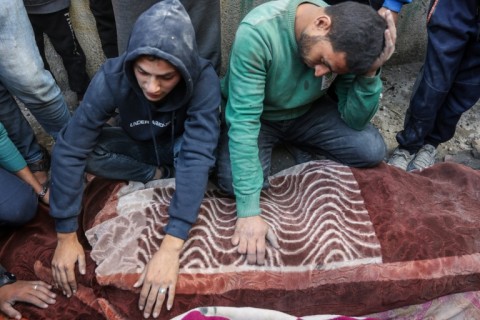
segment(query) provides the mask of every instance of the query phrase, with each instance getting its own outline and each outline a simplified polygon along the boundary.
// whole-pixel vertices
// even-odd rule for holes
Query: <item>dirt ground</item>
[[[403,128],[404,115],[408,107],[412,87],[422,63],[407,64],[384,67],[382,75],[384,82],[384,87],[379,110],[372,121],[384,137],[390,154],[397,145],[395,138],[396,133]],[[463,115],[457,127],[456,135],[450,141],[439,146],[437,158],[437,162],[450,161],[461,163],[480,170],[480,101],[475,106]],[[68,89],[65,72],[60,69],[52,70],[71,110],[75,108],[77,104],[76,95]],[[30,114],[27,109],[22,106],[24,113],[36,132],[40,143],[50,149],[54,142],[42,129]],[[277,171],[293,163],[287,154],[280,152],[273,161],[273,170]]]
[[[382,74],[382,78],[384,81],[384,87],[379,112],[374,116],[373,122],[379,129],[384,137],[390,154],[397,145],[395,138],[396,133],[403,128],[403,124],[405,113],[408,107],[412,88],[417,75],[421,67],[421,62],[401,65],[385,67]],[[443,144],[438,147],[437,162],[446,161],[458,162],[480,170],[480,101],[472,108],[463,115],[458,124],[455,136],[449,141]]]

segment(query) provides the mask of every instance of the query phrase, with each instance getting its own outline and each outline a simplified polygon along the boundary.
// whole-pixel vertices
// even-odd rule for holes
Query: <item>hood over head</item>
[[[193,85],[200,73],[200,65],[194,30],[188,14],[182,5],[178,0],[164,0],[155,4],[143,13],[140,16],[135,23],[130,37],[126,51],[126,56],[124,62],[124,70],[132,86],[143,95],[137,81],[133,71],[133,65],[136,59],[143,55],[147,55],[154,56],[167,61],[177,68],[183,79],[177,86],[165,99],[161,101],[161,111],[168,111],[175,110],[189,100],[193,91]]]

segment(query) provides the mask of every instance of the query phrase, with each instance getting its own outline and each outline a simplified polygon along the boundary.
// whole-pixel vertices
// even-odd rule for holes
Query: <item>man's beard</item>
[[[304,61],[307,60],[309,54],[313,46],[319,42],[320,41],[328,41],[328,38],[324,36],[312,36],[308,35],[305,31],[303,31],[300,36],[300,38],[297,42],[298,51],[300,56]]]

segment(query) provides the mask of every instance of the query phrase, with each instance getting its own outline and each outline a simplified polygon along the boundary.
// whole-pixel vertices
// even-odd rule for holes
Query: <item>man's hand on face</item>
[[[80,274],[84,275],[86,272],[86,267],[85,256],[83,248],[79,242],[76,233],[57,233],[58,240],[57,245],[52,262],[52,273],[55,284],[64,292],[62,293],[68,297],[77,292],[77,285],[75,277],[75,265],[78,261],[78,266]]]
[[[383,51],[373,64],[369,71],[364,75],[369,76],[374,76],[379,68],[388,61],[393,54],[395,49],[396,40],[397,36],[395,23],[392,12],[390,10],[386,10],[383,14],[383,16],[387,23],[387,28],[384,33],[385,45]]]
[[[146,266],[138,281],[134,285],[135,288],[142,286],[139,301],[139,309],[144,311],[144,318],[150,317],[150,313],[156,319],[159,315],[163,304],[168,294],[167,305],[167,310],[171,309],[174,301],[175,291],[179,269],[179,261],[181,250],[185,241],[167,234],[163,240],[160,248],[153,256]]]
[[[56,295],[50,291],[51,286],[42,281],[19,281],[0,287],[0,311],[2,312],[10,318],[21,319],[21,314],[17,310],[13,308],[16,302],[24,302],[32,304],[40,308],[47,308],[49,304],[54,304]]]
[[[238,247],[238,253],[247,255],[247,262],[250,264],[255,264],[263,265],[265,261],[266,243],[265,238],[269,241],[272,246],[278,249],[279,245],[276,237],[273,231],[267,223],[259,216],[251,216],[253,217],[239,218],[237,220],[235,230],[232,239],[232,244]]]

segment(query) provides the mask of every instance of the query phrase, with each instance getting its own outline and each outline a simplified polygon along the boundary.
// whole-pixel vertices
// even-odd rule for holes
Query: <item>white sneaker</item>
[[[399,168],[405,171],[407,170],[407,167],[413,158],[414,156],[409,153],[409,151],[402,149],[399,147],[397,147],[392,154],[387,163],[388,164]]]
[[[433,145],[427,144],[426,144],[417,152],[414,158],[410,163],[407,168],[407,171],[410,171],[423,169],[427,168],[431,166],[435,163],[435,157],[437,152],[435,147]]]

